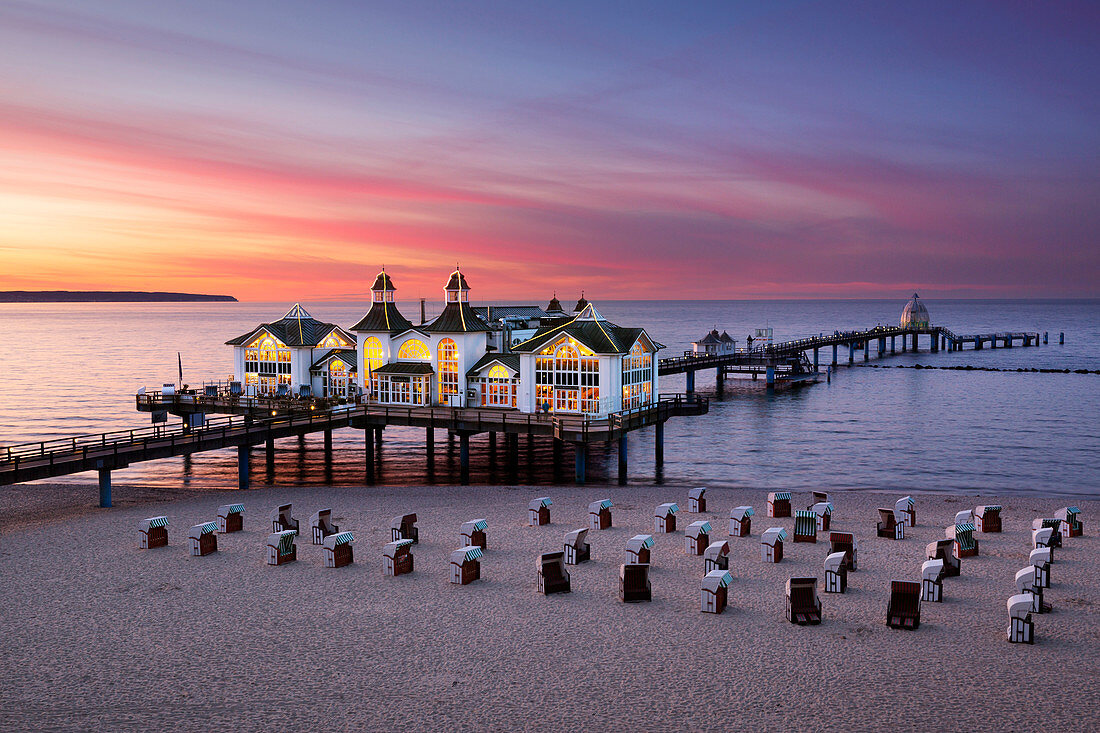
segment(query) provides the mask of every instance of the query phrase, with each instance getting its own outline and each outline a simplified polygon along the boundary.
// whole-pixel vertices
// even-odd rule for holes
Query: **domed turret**
[[[468,302],[470,289],[464,276],[456,265],[456,270],[452,272],[445,288],[446,302],[451,303]]]
[[[562,314],[563,310],[560,301],[556,297],[556,292],[547,306],[546,311],[549,314]]]
[[[901,327],[906,328],[927,328],[930,324],[929,312],[920,300],[918,295],[915,292],[913,296],[904,307],[900,322]]]
[[[378,274],[371,288],[373,302],[393,302],[394,292],[396,289],[390,277],[385,271],[384,267]]]
[[[582,294],[575,307],[574,313],[579,313],[583,311],[589,304],[587,300],[586,300],[582,290]]]

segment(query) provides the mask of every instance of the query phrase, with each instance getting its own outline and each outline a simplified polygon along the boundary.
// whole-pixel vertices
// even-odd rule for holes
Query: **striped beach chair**
[[[985,533],[1000,533],[1002,529],[1001,517],[1002,505],[978,505],[974,511],[974,523],[978,531]]]
[[[414,557],[411,551],[414,543],[411,539],[401,539],[385,544],[383,550],[383,575],[389,577],[395,577],[413,572],[414,566]]]
[[[728,541],[715,541],[708,545],[703,554],[704,560],[704,574],[712,572],[716,570],[727,570],[729,566],[729,557],[730,547]]]
[[[353,551],[354,536],[349,530],[328,535],[323,540],[322,547],[324,567],[329,568],[337,568],[349,565],[354,562]]]
[[[824,592],[842,594],[846,591],[848,570],[845,562],[846,558],[846,552],[840,551],[828,554],[824,562]]]
[[[942,602],[942,579],[944,575],[944,563],[942,559],[929,559],[922,564],[922,575],[921,600],[928,602]]]
[[[311,518],[310,523],[312,534],[312,543],[315,545],[323,545],[324,540],[328,535],[339,533],[339,527],[331,522],[331,509],[323,509],[314,513]]]
[[[712,532],[712,528],[709,522],[701,520],[692,523],[685,529],[685,554],[698,556],[703,554],[710,543],[710,536]]]
[[[614,505],[610,499],[603,499],[589,503],[588,507],[589,517],[589,528],[597,531],[612,528],[612,518],[611,509]]]
[[[640,534],[634,536],[628,540],[625,552],[625,562],[628,564],[650,564],[651,550],[654,544],[654,538],[650,535],[644,535]]]
[[[732,575],[727,571],[718,569],[706,574],[702,580],[701,589],[701,612],[719,614],[723,612],[727,605],[728,587],[732,580]]]
[[[876,532],[877,536],[889,539],[900,540],[904,538],[904,514],[898,513],[896,509],[878,508],[880,519],[876,526]]]
[[[707,511],[707,504],[705,496],[706,487],[699,487],[688,490],[688,513],[702,513]]]
[[[920,620],[921,584],[916,582],[895,580],[891,582],[891,593],[886,616],[886,625],[892,628],[907,630],[919,629]]]
[[[164,547],[168,545],[168,532],[167,528],[169,523],[167,516],[159,516],[143,519],[139,524],[139,545],[141,549],[150,549],[160,547]]]
[[[787,533],[785,529],[777,527],[773,527],[765,531],[761,537],[761,558],[763,562],[776,563],[781,562],[783,555],[783,542],[787,537]]]
[[[550,512],[549,508],[553,502],[549,497],[539,497],[529,502],[528,513],[528,518],[529,526],[542,526],[550,523]]]
[[[538,592],[546,595],[571,592],[571,584],[570,575],[565,567],[564,552],[553,552],[540,555],[536,560],[537,572],[537,582]]]
[[[464,546],[476,546],[483,550],[487,550],[487,520],[483,518],[469,521],[462,524],[460,531],[460,541],[464,543]]]
[[[1008,641],[1012,643],[1021,643],[1034,644],[1034,628],[1031,613],[1034,598],[1029,594],[1017,594],[1010,597],[1007,602],[1007,607],[1009,618],[1009,625],[1007,631]]]
[[[829,536],[830,542],[830,553],[843,552],[845,555],[845,565],[849,571],[856,571],[858,568],[858,542],[852,533],[835,532],[831,532]]]
[[[811,504],[806,509],[812,509],[815,504],[822,503],[830,503],[829,494],[825,492],[813,491],[811,493],[812,499]]]
[[[1033,548],[1046,548],[1051,550],[1051,561],[1053,561],[1054,555],[1053,550],[1055,546],[1054,537],[1058,536],[1052,528],[1048,527],[1033,529],[1031,533]]]
[[[1062,535],[1066,538],[1077,537],[1083,535],[1083,525],[1080,519],[1080,511],[1078,507],[1074,506],[1060,508],[1054,516],[1062,520]]]
[[[817,521],[817,516],[814,511],[804,510],[797,510],[795,514],[795,522],[793,539],[795,543],[802,542],[816,543]]]
[[[750,536],[751,528],[751,518],[754,514],[754,509],[750,506],[738,506],[730,511],[729,535],[737,537],[746,537]]]
[[[817,578],[790,578],[786,583],[785,591],[786,599],[786,619],[792,623],[800,625],[813,625],[820,624],[822,617],[822,610],[821,603],[817,596],[816,588]]]
[[[911,527],[915,526],[915,503],[912,496],[906,496],[899,499],[895,502],[895,515],[902,517],[902,523],[906,526]]]
[[[1052,550],[1048,547],[1032,549],[1029,554],[1029,561],[1033,567],[1035,572],[1035,585],[1044,588],[1050,588],[1050,561]]]
[[[786,517],[791,517],[791,492],[772,492],[768,494],[767,511],[767,516],[775,518]]]
[[[931,542],[926,547],[926,555],[928,559],[939,559],[943,561],[943,565],[944,577],[958,577],[961,573],[961,561],[954,552],[954,545],[955,543],[953,538],[944,538],[946,539]]]
[[[451,577],[451,583],[465,585],[481,578],[481,565],[480,560],[483,556],[481,549],[475,546],[469,546],[453,551],[450,555]]]
[[[191,556],[205,556],[212,553],[217,552],[217,536],[218,524],[215,522],[209,522],[192,526],[189,532],[189,547]]]
[[[396,517],[391,520],[391,541],[395,541],[405,539],[411,540],[414,544],[418,544],[419,540],[418,528],[415,526],[418,519],[415,513],[401,515]]]
[[[280,505],[271,515],[272,527],[272,533],[288,530],[293,530],[296,534],[299,529],[299,521],[292,517],[292,504]]]
[[[647,602],[652,600],[651,584],[649,578],[649,564],[637,563],[627,563],[620,565],[619,584],[619,593],[621,601],[629,603],[640,602]]]
[[[1033,520],[1032,529],[1051,529],[1052,531],[1049,541],[1049,546],[1053,548],[1061,548],[1064,531],[1062,526],[1064,521],[1057,517],[1049,517],[1047,518],[1037,518]]]
[[[244,505],[239,503],[220,506],[218,511],[217,520],[219,532],[224,533],[238,532],[243,530],[243,519]]]
[[[811,506],[810,510],[816,515],[817,531],[829,531],[831,522],[831,515],[834,510],[833,504],[829,502],[819,502]]]
[[[656,508],[654,518],[654,531],[657,533],[671,533],[676,531],[676,514],[679,510],[678,505],[673,502],[661,504]]]
[[[968,509],[962,510],[956,513],[954,525],[969,523],[974,524],[974,514],[973,510]]]
[[[296,561],[296,546],[293,541],[297,535],[297,530],[283,530],[270,534],[267,541],[267,564],[275,566],[281,565]]]
[[[1035,613],[1046,613],[1052,610],[1049,604],[1044,603],[1043,596],[1043,588],[1035,582],[1035,567],[1030,565],[1017,571],[1014,578],[1017,591],[1018,594],[1029,594],[1032,598],[1032,606],[1031,611]]]
[[[591,549],[590,544],[585,541],[586,535],[590,531],[586,528],[574,530],[566,534],[563,548],[564,562],[568,565],[576,565],[590,560]]]
[[[969,522],[961,523],[945,528],[945,537],[954,540],[956,555],[960,558],[967,557],[978,556],[979,552],[979,541],[974,537],[975,525]]]

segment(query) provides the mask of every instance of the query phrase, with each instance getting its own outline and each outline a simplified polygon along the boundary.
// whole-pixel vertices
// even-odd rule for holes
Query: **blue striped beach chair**
[[[217,551],[217,536],[218,524],[215,522],[208,522],[192,526],[189,533],[189,547],[191,556],[205,556]]]
[[[794,542],[803,542],[816,543],[817,523],[817,516],[815,512],[808,510],[798,510],[795,514],[795,522],[793,538]]]
[[[979,541],[974,537],[975,525],[968,522],[945,528],[945,538],[954,539],[955,548],[955,553],[960,558],[976,556],[979,554]]]
[[[139,527],[139,545],[141,549],[147,549],[168,546],[168,528],[169,521],[166,516],[158,516],[141,520]]]
[[[224,533],[238,532],[243,530],[243,520],[244,504],[235,504],[223,505],[219,507],[217,520],[219,532]]]
[[[771,492],[768,497],[767,508],[767,516],[775,518],[786,517],[791,517],[791,492]]]

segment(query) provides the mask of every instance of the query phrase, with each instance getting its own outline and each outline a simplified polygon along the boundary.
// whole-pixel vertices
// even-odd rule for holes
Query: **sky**
[[[543,301],[554,291],[564,298],[651,299],[928,297],[1100,297],[1100,7],[1093,2],[843,3],[805,2],[369,2],[365,0],[157,0],[0,0],[0,289],[139,289],[229,294],[250,301],[361,299],[384,264],[403,298],[438,297],[456,262],[468,276],[474,299]]]

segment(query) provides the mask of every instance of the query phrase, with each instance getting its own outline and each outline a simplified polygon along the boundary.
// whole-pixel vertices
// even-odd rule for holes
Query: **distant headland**
[[[121,291],[0,291],[0,302],[38,303],[53,302],[208,302],[239,302],[233,296],[165,292]]]

